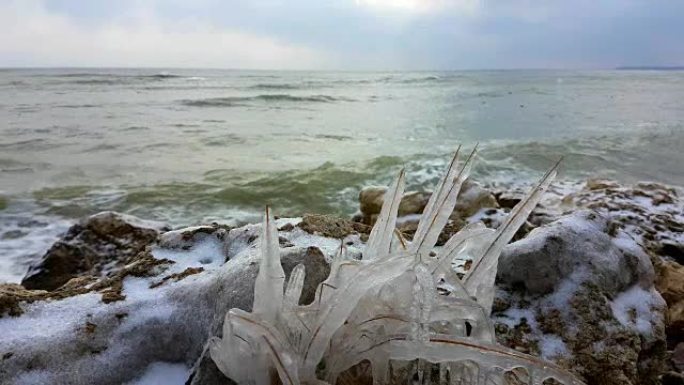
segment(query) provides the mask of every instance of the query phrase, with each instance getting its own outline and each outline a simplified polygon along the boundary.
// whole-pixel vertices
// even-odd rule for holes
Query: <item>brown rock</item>
[[[359,194],[360,210],[366,216],[379,213],[381,209],[384,199],[384,195],[387,189],[386,187],[370,186],[372,187],[367,187],[361,190]]]
[[[661,264],[657,265],[656,270],[657,275],[656,280],[656,288],[669,305],[673,305],[678,302],[684,300],[684,266],[677,263],[667,261],[663,261]]]
[[[498,208],[499,206],[495,197],[490,191],[482,187],[476,182],[466,180],[461,189],[454,212],[451,217],[453,219],[464,219],[476,213],[483,208]],[[380,212],[384,199],[386,187],[365,187],[359,194],[360,209],[362,214],[361,222],[370,225],[374,224],[375,219]],[[423,211],[431,195],[431,192],[408,192],[402,198],[398,211],[399,217],[415,214],[422,214]]]
[[[614,181],[603,179],[589,179],[586,183],[586,188],[590,190],[597,190],[611,188],[616,188],[620,186]]]
[[[306,232],[332,238],[341,239],[351,234],[358,233],[362,233],[369,234],[371,227],[358,222],[354,222],[348,219],[327,215],[309,214],[305,214],[301,221],[297,226]]]
[[[134,257],[147,246],[155,242],[160,231],[165,229],[164,225],[159,223],[144,221],[131,216],[112,212],[103,212],[87,218],[80,223],[71,227],[63,238],[55,243],[37,264],[33,265],[22,281],[22,285],[28,289],[54,290],[64,284],[72,278],[80,276],[91,275],[97,276],[106,273],[105,266],[123,266],[129,260]]]
[[[668,323],[667,328],[668,340],[672,343],[684,342],[684,298],[678,302],[668,307],[667,315]]]
[[[488,190],[484,188],[478,183],[467,179],[463,185],[459,194],[452,218],[455,217],[464,219],[473,215],[484,208],[498,208],[499,204],[493,194]]]

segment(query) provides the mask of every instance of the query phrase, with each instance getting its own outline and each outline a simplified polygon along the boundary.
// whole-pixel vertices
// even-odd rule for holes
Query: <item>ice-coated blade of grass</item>
[[[281,380],[284,385],[296,385],[300,383],[298,374],[299,360],[293,354],[293,350],[289,345],[286,339],[274,324],[267,322],[260,318],[257,314],[245,312],[239,309],[231,309],[229,313],[231,319],[244,338],[248,339],[252,344],[261,346],[262,356],[267,355],[267,358],[276,369]]]
[[[261,315],[265,321],[273,322],[281,310],[283,301],[283,290],[285,279],[285,275],[280,261],[278,233],[273,215],[269,207],[266,207],[263,222],[263,231],[261,239],[261,250],[262,254],[258,274],[256,278],[255,285],[253,309],[253,313]]]
[[[311,338],[304,359],[304,372],[314,377],[316,368],[323,356],[333,335],[344,323],[356,306],[361,297],[366,293],[376,287],[385,284],[405,272],[414,262],[406,255],[400,253],[367,263],[358,260],[358,267],[355,273],[345,279],[337,288],[325,303],[321,303],[315,323],[311,329]]]
[[[299,302],[303,288],[305,276],[305,266],[300,263],[293,269],[290,275],[285,291],[283,303],[283,307],[289,310],[294,309],[299,303]]]
[[[403,168],[397,177],[385,193],[382,208],[377,220],[370,233],[366,248],[363,254],[363,259],[370,260],[382,255],[387,255],[390,251],[391,244],[396,225],[398,210],[405,188],[405,171]]]
[[[422,215],[409,252],[421,255],[428,255],[438,239],[440,233],[446,224],[456,204],[457,197],[463,183],[469,174],[473,158],[477,150],[476,146],[472,151],[459,171],[456,172],[457,164],[458,150],[450,165],[448,171],[431,197]]]
[[[494,295],[494,286],[499,256],[504,247],[508,244],[520,227],[527,219],[531,212],[539,202],[545,190],[549,187],[556,175],[560,163],[560,159],[544,176],[540,181],[511,211],[499,227],[490,243],[485,247],[481,257],[473,261],[473,265],[464,278],[464,285],[470,294],[476,297],[478,302],[490,313]]]

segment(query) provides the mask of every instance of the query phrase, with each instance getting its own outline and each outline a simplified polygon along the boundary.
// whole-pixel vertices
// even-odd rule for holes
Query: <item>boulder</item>
[[[507,346],[552,360],[582,376],[588,385],[656,384],[666,367],[665,318],[666,304],[653,285],[654,271],[649,258],[642,248],[621,231],[609,236],[611,222],[594,211],[582,210],[533,230],[525,238],[507,246],[500,259],[497,280],[499,291],[492,316],[495,320],[498,340]]]
[[[585,278],[596,284],[605,292],[612,295],[621,291],[635,283],[639,283],[646,287],[652,284],[654,276],[653,267],[647,254],[637,247],[627,247],[629,240],[625,234],[620,234],[626,238],[613,239],[606,233],[609,227],[609,221],[595,212],[588,210],[583,210],[561,218],[551,224],[533,229],[527,237],[508,246],[501,255],[499,262],[499,282],[509,285],[521,285],[529,294],[548,294],[555,290],[564,280],[574,274],[584,274]]]
[[[70,228],[65,235],[50,248],[38,263],[32,265],[21,283],[26,289],[54,290],[64,284],[72,278],[88,275],[94,276],[105,275],[113,269],[124,264],[154,242],[161,231],[168,230],[167,226],[159,222],[145,221],[132,216],[113,212],[103,212],[87,218]]]
[[[365,188],[360,191],[359,196],[360,209],[364,223],[371,225],[374,223],[374,219],[380,212],[384,201],[384,197],[387,187],[370,186]],[[430,197],[431,193],[427,192],[406,192],[402,198],[398,211],[398,216],[405,216],[415,214],[421,214],[427,203]]]
[[[477,213],[481,210],[487,208],[498,208],[499,206],[497,201],[493,194],[487,189],[483,188],[480,184],[469,179],[467,179],[464,183],[459,194],[452,218],[456,218],[465,219]]]
[[[315,234],[326,237],[338,239],[342,239],[351,234],[369,234],[372,227],[347,219],[329,215],[305,214],[302,219],[296,226],[310,234]]]

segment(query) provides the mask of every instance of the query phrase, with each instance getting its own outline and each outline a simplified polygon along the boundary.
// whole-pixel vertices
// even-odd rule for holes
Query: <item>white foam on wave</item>
[[[25,210],[16,202],[10,201],[10,206],[0,213],[0,283],[19,283],[31,264],[37,262],[50,247],[74,222],[60,217],[35,214],[30,210]]]

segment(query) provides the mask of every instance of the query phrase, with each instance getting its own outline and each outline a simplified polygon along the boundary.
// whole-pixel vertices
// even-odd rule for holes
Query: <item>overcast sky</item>
[[[624,65],[684,65],[684,0],[246,0],[0,0],[0,67],[26,66],[193,67],[274,69],[342,69],[363,70],[517,68],[607,68]]]

